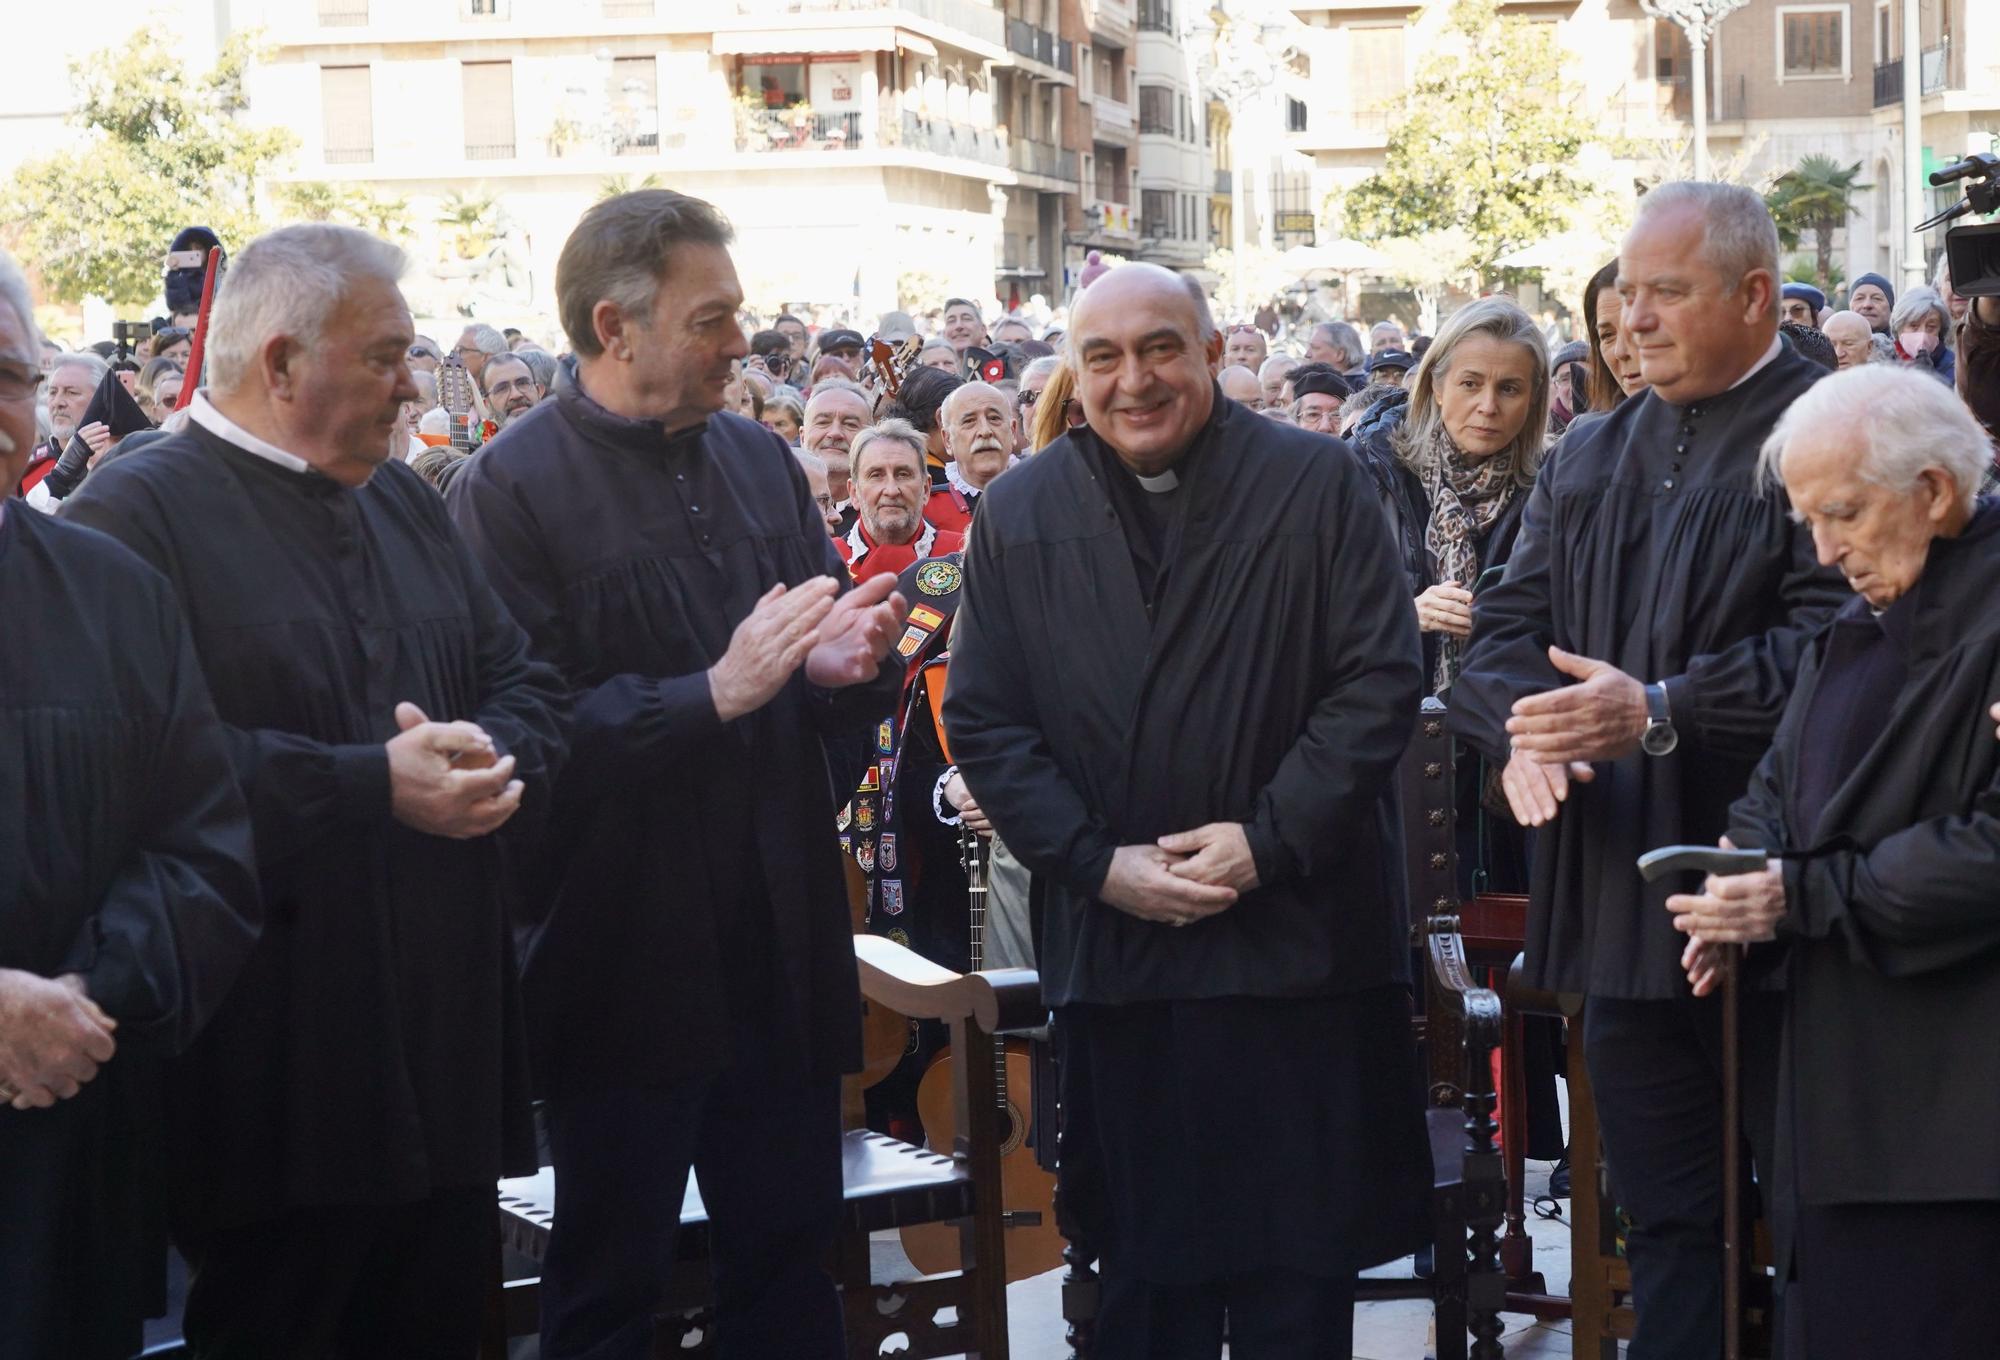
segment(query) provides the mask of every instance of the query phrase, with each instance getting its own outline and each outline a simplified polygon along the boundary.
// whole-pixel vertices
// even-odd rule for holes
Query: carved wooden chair
[[[959,1143],[949,1158],[861,1129],[844,1134],[845,1225],[831,1269],[841,1290],[850,1354],[880,1356],[891,1337],[903,1340],[890,1354],[912,1360],[965,1353],[986,1360],[1008,1360],[1000,1170],[1001,1140],[992,1058],[995,1032],[1035,1027],[1045,1020],[1036,973],[1022,968],[958,975],[880,936],[853,936],[862,992],[870,1000],[911,1018],[942,1020],[950,1029]],[[707,1353],[712,1349],[707,1214],[691,1174],[681,1210],[679,1257],[672,1278],[662,1281],[654,1353],[664,1357]],[[877,1231],[944,1221],[960,1230],[961,1269],[877,1285],[871,1281],[869,1235]],[[499,1182],[498,1203],[502,1241],[512,1252],[538,1264],[544,1257],[554,1216],[554,1172],[544,1167],[537,1175]],[[484,1355],[490,1360],[504,1356],[506,1339],[536,1331],[539,1278],[500,1280],[499,1270]]]
[[[1358,1281],[1357,1300],[1427,1298],[1435,1302],[1438,1360],[1500,1360],[1499,1315],[1508,1300],[1498,1255],[1505,1189],[1500,1151],[1494,1142],[1492,1055],[1502,1042],[1500,997],[1475,983],[1459,928],[1454,880],[1451,753],[1440,704],[1428,699],[1400,773],[1413,932],[1425,979],[1425,1015],[1418,1023],[1428,1067],[1427,1125],[1434,1172],[1432,1199],[1433,1271],[1429,1277],[1364,1277]],[[1094,1248],[1079,1236],[1058,1200],[1058,1219],[1071,1243],[1062,1303],[1074,1360],[1087,1360],[1091,1350],[1098,1297]]]

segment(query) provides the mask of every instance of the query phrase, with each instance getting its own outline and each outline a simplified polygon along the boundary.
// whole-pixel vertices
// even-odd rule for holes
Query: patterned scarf
[[[1516,485],[1512,454],[1498,454],[1473,462],[1464,459],[1439,421],[1419,456],[1417,468],[1430,504],[1430,516],[1424,530],[1424,544],[1434,567],[1434,581],[1454,581],[1469,591],[1475,586],[1481,570],[1475,539],[1490,529],[1511,501]],[[1451,686],[1460,668],[1461,639],[1443,633],[1434,678],[1434,692],[1442,694]]]

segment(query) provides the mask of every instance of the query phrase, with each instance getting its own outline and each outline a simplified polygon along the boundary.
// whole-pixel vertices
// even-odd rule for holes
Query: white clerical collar
[[[1733,390],[1749,381],[1778,357],[1783,348],[1782,336],[1774,336],[1770,346],[1761,358],[1734,383],[1726,390]]]
[[[203,391],[198,390],[188,408],[190,418],[214,435],[235,446],[295,473],[305,473],[313,470],[306,461],[244,429],[221,412]]]
[[[956,460],[950,460],[943,465],[948,483],[963,495],[969,497],[976,497],[982,494],[985,488],[973,486],[962,472]],[[1019,455],[1010,456],[1007,466],[1011,467],[1020,461]]]
[[[1175,469],[1169,469],[1155,476],[1149,476],[1134,474],[1141,487],[1149,493],[1162,494],[1176,490],[1181,482]]]

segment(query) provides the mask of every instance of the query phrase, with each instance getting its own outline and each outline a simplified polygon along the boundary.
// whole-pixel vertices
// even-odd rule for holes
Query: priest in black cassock
[[[1097,1353],[1112,1360],[1219,1356],[1225,1339],[1243,1356],[1349,1357],[1355,1273],[1418,1245],[1431,1169],[1411,1038],[1408,930],[1392,770],[1407,744],[1423,689],[1416,621],[1373,486],[1355,458],[1324,436],[1273,424],[1218,394],[1211,373],[1221,342],[1204,305],[1177,274],[1147,264],[1108,271],[1078,301],[1068,341],[1088,422],[992,485],[974,522],[945,713],[954,758],[993,828],[1048,888],[1040,955],[1045,996],[1056,1012],[1063,1076],[1063,1196],[1103,1256]]]
[[[185,431],[98,469],[64,505],[64,517],[110,533],[167,575],[186,613],[253,819],[267,924],[236,988],[174,1075],[175,1239],[194,1270],[183,1325],[192,1356],[454,1355],[473,1351],[493,1268],[494,1179],[534,1169],[502,829],[524,805],[541,803],[564,748],[568,701],[553,670],[529,659],[526,641],[453,529],[439,497],[400,461],[399,405],[415,395],[406,357],[414,332],[396,281],[406,263],[400,250],[354,229],[315,224],[272,231],[239,253],[213,307],[207,387]]]
[[[165,1182],[160,1133],[165,1058],[184,1047],[215,1010],[255,940],[259,916],[249,817],[230,767],[225,741],[171,590],[159,574],[104,536],[57,522],[9,497],[0,501],[0,1356],[8,1360],[122,1360],[140,1348],[142,1319],[164,1308]],[[12,260],[0,252],[0,487],[17,483],[33,443],[39,352],[26,285]]]
[[[1722,1331],[1720,1002],[1690,997],[1664,901],[1674,884],[1644,885],[1633,863],[1643,851],[1672,843],[1714,844],[1775,728],[1808,639],[1846,596],[1839,575],[1816,564],[1810,537],[1792,522],[1784,495],[1758,484],[1757,450],[1792,400],[1825,374],[1777,335],[1777,235],[1761,199],[1742,187],[1683,181],[1649,192],[1621,248],[1618,287],[1649,391],[1567,440],[1541,469],[1505,579],[1480,597],[1449,721],[1497,764],[1518,821],[1545,828],[1535,841],[1525,967],[1531,986],[1585,995],[1584,1047],[1619,1202],[1634,1219],[1627,1241],[1638,1317],[1633,1360],[1719,1355]],[[1744,998],[1744,1122],[1763,1180],[1770,1174],[1778,997],[1768,993]]]
[[[845,1354],[839,1302],[824,1267],[842,1209],[839,1073],[859,1067],[859,991],[834,816],[859,781],[898,692],[903,614],[891,574],[852,589],[790,448],[760,425],[721,409],[733,362],[745,356],[728,223],[706,202],[652,189],[605,199],[584,214],[562,251],[555,280],[560,316],[576,355],[553,399],[515,420],[471,462],[449,491],[452,513],[538,653],[557,663],[576,698],[575,755],[556,793],[549,847],[532,891],[545,919],[526,960],[526,988],[559,1201],[542,1283],[542,1357],[650,1357],[653,1310],[669,1271],[691,1164],[712,1220],[719,1355],[813,1360]]]
[[[2000,866],[2000,746],[1988,737],[1984,710],[2000,688],[2000,614],[1992,607],[2000,566],[2000,504],[1974,499],[1992,454],[1988,438],[1956,395],[1929,376],[1888,365],[1861,365],[1827,378],[1793,406],[1766,446],[1765,460],[1810,528],[1821,559],[1839,568],[1855,593],[1811,644],[1772,745],[1728,819],[1731,842],[1772,854],[1763,871],[1709,878],[1699,891],[1669,897],[1666,908],[1699,945],[1686,962],[1698,990],[1715,986],[1713,946],[1742,943],[1787,971],[1780,1084],[1776,1261],[1785,1292],[1785,1360],[1876,1360],[1886,1356],[1973,1357],[1992,1353],[1991,1263],[2000,1252],[2000,1162],[1992,1154],[2000,1114],[2000,1059],[1990,1023],[2000,1003],[2000,919],[1993,888]]]

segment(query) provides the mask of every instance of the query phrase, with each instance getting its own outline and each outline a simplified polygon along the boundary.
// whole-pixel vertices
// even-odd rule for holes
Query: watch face
[[[1647,727],[1642,736],[1642,748],[1648,755],[1663,756],[1670,753],[1676,748],[1678,741],[1678,733],[1670,723],[1654,722]]]

